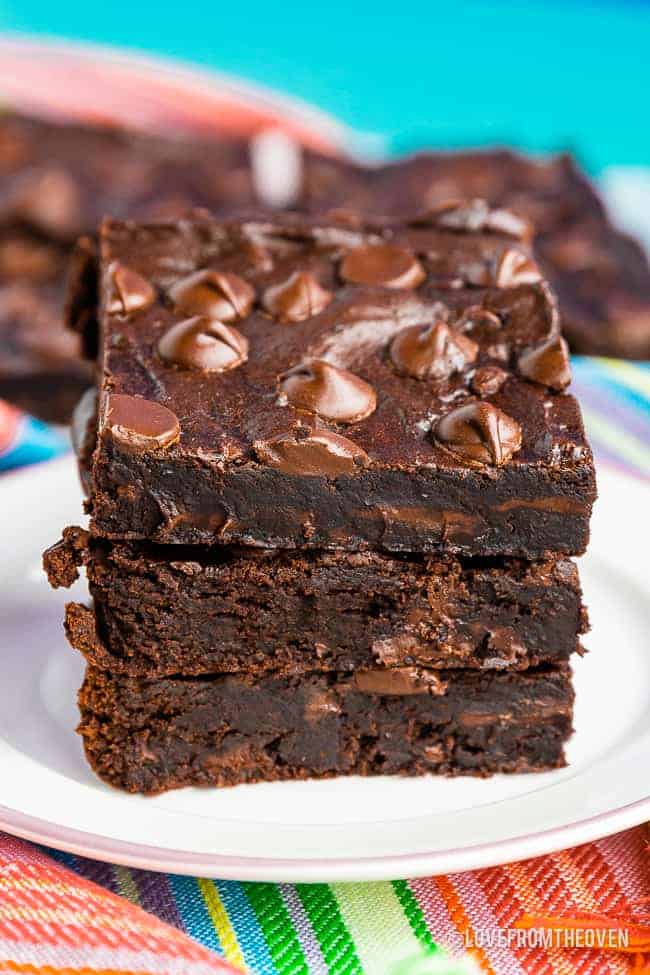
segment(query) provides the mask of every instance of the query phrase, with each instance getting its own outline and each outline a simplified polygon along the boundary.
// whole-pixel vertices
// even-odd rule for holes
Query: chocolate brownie
[[[614,228],[595,189],[568,154],[539,160],[503,149],[441,153],[423,153],[373,168],[310,154],[305,154],[302,192],[295,205],[314,211],[345,207],[371,215],[383,213],[400,217],[454,198],[482,197],[499,206],[508,206],[532,221],[536,230],[535,248],[543,271],[559,297],[565,335],[575,352],[650,359],[650,268],[647,255],[638,242]]]
[[[226,139],[195,143],[137,134],[112,127],[57,123],[0,112],[0,396],[48,420],[67,421],[76,400],[91,381],[91,368],[79,360],[79,340],[63,328],[62,315],[66,270],[74,240],[82,233],[94,233],[103,215],[169,216],[199,205],[219,211],[253,203],[255,197],[247,145],[242,141]]]
[[[526,247],[527,226],[512,214],[475,202],[437,210],[408,224],[337,222],[288,217],[265,221],[212,221],[206,218],[152,225],[106,221],[100,234],[100,308],[94,307],[90,265],[76,277],[84,283],[71,299],[73,324],[83,323],[87,348],[96,344],[93,321],[99,318],[99,434],[92,464],[90,509],[92,533],[112,538],[145,538],[161,543],[216,544],[503,555],[533,558],[584,551],[595,488],[593,463],[576,400],[564,391],[571,373],[554,299]]]
[[[73,602],[67,607],[66,628],[70,642],[93,666],[116,673],[146,677],[236,672],[257,676],[273,671],[276,675],[414,665],[445,668],[522,669],[542,663],[563,663],[579,648],[579,635],[587,628],[577,571],[572,561],[527,563],[515,560],[462,562],[455,558],[392,557],[377,553],[300,553],[224,547],[204,549],[92,541],[79,529],[67,529],[62,540],[45,554],[45,565],[53,586],[72,584],[78,563],[85,562],[95,611]]]
[[[89,667],[79,698],[82,719],[79,727],[89,764],[106,782],[131,792],[154,793],[184,786],[209,786],[354,774],[420,774],[430,772],[448,775],[538,771],[564,766],[563,744],[571,732],[573,696],[568,670],[547,668],[520,673],[440,671],[409,667],[388,671],[364,670],[351,674],[314,674],[256,679],[241,675],[149,680],[120,677]]]
[[[91,364],[82,360],[79,337],[62,327],[62,315],[69,250],[64,246],[34,238],[24,230],[3,233],[0,229],[0,397],[35,414],[56,422],[66,422],[83,391],[92,381]]]

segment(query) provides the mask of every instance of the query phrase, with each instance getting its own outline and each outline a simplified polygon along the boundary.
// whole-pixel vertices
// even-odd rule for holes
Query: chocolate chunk
[[[191,315],[209,316],[223,322],[237,321],[247,316],[251,311],[255,298],[254,288],[243,278],[233,273],[207,269],[194,273],[176,283],[169,291],[170,297],[178,309]]]
[[[253,445],[259,460],[265,465],[279,470],[287,474],[333,477],[343,474],[351,474],[370,463],[370,459],[366,453],[347,438],[326,431],[310,432],[304,436],[300,436],[299,432],[292,431],[265,442],[258,442]]]
[[[321,359],[315,359],[304,362],[285,373],[280,380],[280,390],[291,405],[308,411],[335,422],[344,423],[353,423],[361,421],[373,413],[376,407],[376,395],[373,387],[352,373]]]
[[[417,379],[423,380],[428,379],[439,380],[447,378],[475,361],[478,353],[478,345],[460,332],[456,332],[443,322],[439,321],[431,325],[416,325],[405,329],[396,335],[390,347],[390,356],[398,371]]]
[[[526,378],[555,390],[560,391],[566,388],[571,382],[571,368],[567,343],[561,336],[557,335],[549,339],[543,344],[526,350],[519,356],[518,365],[518,372]]]
[[[196,316],[172,326],[161,338],[158,344],[158,352],[163,360],[188,369],[197,369],[209,372],[224,372],[239,366],[247,360],[249,344],[247,339],[234,327],[204,316]]]
[[[526,284],[534,284],[543,280],[539,269],[535,263],[528,255],[514,248],[509,248],[502,254],[495,270],[494,284],[500,288],[512,288]]]
[[[438,420],[433,431],[436,438],[453,453],[469,463],[504,465],[521,448],[522,432],[519,423],[491,403],[474,401],[457,408]]]
[[[116,261],[109,266],[109,279],[112,285],[112,294],[109,300],[107,310],[110,314],[128,315],[145,310],[153,304],[156,298],[156,292],[150,283],[139,274],[130,268]]]
[[[286,281],[268,288],[263,297],[263,306],[282,323],[286,324],[302,322],[315,316],[325,309],[332,299],[332,294],[320,285],[314,275],[309,272],[298,271],[291,274]]]
[[[109,429],[113,437],[123,445],[142,450],[169,446],[178,440],[180,435],[180,426],[177,418],[173,412],[161,404],[139,397],[122,394],[109,394],[106,401],[102,423],[102,430]]]
[[[498,392],[508,378],[508,373],[499,367],[495,366],[485,366],[477,369],[472,377],[470,385],[472,390],[478,395],[482,397],[492,396]]]
[[[351,680],[352,686],[357,690],[363,693],[387,696],[403,696],[421,694],[430,694],[441,695],[445,693],[446,685],[435,672],[410,667],[399,667],[371,670],[359,670],[355,672]]]
[[[416,257],[406,248],[389,243],[377,243],[375,244],[365,244],[350,251],[344,258],[340,267],[340,274],[347,281],[357,284],[398,289],[416,288],[425,278],[425,272]]]

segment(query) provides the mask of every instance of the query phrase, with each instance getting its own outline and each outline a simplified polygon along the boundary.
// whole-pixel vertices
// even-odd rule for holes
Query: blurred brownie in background
[[[456,198],[479,197],[514,210],[531,221],[536,229],[536,251],[545,275],[559,297],[565,334],[574,352],[630,358],[650,358],[650,267],[644,249],[632,238],[618,231],[612,224],[595,189],[567,154],[539,160],[502,149],[484,151],[424,153],[372,168],[314,155],[305,156],[300,208],[318,212],[333,209],[348,209],[366,214],[400,217]]]
[[[251,205],[254,199],[253,174],[247,142],[229,138],[198,143],[133,133],[113,127],[58,123],[6,113],[0,115],[0,396],[47,420],[66,422],[76,401],[92,379],[89,365],[79,360],[78,338],[64,329],[61,314],[67,267],[72,246],[79,235],[93,232],[104,215],[152,219],[176,216],[194,207],[205,207],[217,212]]]

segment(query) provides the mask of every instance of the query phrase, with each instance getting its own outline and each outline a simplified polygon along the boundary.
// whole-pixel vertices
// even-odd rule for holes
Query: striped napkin
[[[650,940],[650,856],[646,828],[638,828],[604,840],[542,858],[464,874],[389,883],[310,885],[236,883],[148,873],[41,849],[0,834],[0,973],[29,973],[33,975],[189,975],[246,969],[260,975],[460,975],[477,972],[499,975],[615,975],[650,972],[635,955],[618,950],[575,947],[576,929],[569,929],[563,942],[538,942],[513,926],[525,916],[570,918],[616,932],[619,924]],[[611,360],[575,358],[573,391],[578,395],[598,463],[611,465],[650,481],[650,365]],[[68,449],[66,436],[0,404],[0,470],[51,457]]]
[[[650,858],[646,828],[637,828],[610,838],[542,858],[475,872],[416,880],[360,884],[258,884],[204,880],[132,870],[41,849],[0,834],[0,973],[19,972],[34,975],[210,975],[248,969],[256,975],[615,975],[650,973],[650,968],[632,967],[634,958],[622,952],[524,942],[514,925],[523,914],[576,916],[597,912],[611,918],[629,914],[630,906],[650,899]]]

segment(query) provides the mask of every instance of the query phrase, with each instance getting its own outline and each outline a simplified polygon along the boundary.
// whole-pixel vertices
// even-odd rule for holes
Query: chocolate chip
[[[191,315],[202,315],[211,317],[223,322],[237,321],[247,316],[253,307],[255,292],[252,286],[238,275],[228,272],[206,269],[194,273],[179,281],[169,289],[170,297],[178,309]]]
[[[263,306],[282,323],[286,324],[302,322],[315,316],[325,309],[332,299],[332,293],[323,288],[313,274],[309,272],[296,271],[284,282],[271,286],[267,289],[263,297]]]
[[[532,225],[529,221],[510,210],[504,209],[492,209],[488,216],[487,227],[490,231],[508,236],[524,241],[530,241],[535,233]]]
[[[526,350],[519,356],[518,365],[518,370],[521,375],[528,379],[558,391],[565,389],[571,383],[571,369],[567,343],[560,335],[552,337],[542,344]]]
[[[144,450],[169,446],[178,440],[180,435],[179,421],[173,412],[161,404],[139,397],[122,394],[110,394],[107,398],[102,421],[102,430],[108,429],[114,438],[124,445],[139,450]]]
[[[522,433],[519,423],[491,403],[475,401],[458,407],[437,421],[433,431],[436,438],[453,453],[469,463],[504,465],[521,447]]]
[[[420,218],[418,222],[428,222],[449,230],[477,232],[484,228],[490,211],[488,203],[480,198],[471,200],[450,200],[442,202]]]
[[[351,474],[370,463],[369,455],[347,438],[326,431],[318,432],[311,431],[303,438],[294,430],[266,442],[258,442],[253,446],[261,463],[285,473],[306,476],[317,476],[334,477],[344,474]]]
[[[472,330],[476,328],[494,330],[499,330],[502,326],[502,322],[498,315],[478,305],[474,305],[465,309],[457,320],[456,327],[464,331]]]
[[[209,372],[225,372],[238,366],[247,360],[249,344],[247,339],[235,328],[213,319],[202,316],[196,316],[172,326],[161,338],[158,344],[158,353],[164,361],[189,369],[197,369]]]
[[[532,237],[532,226],[528,221],[509,210],[492,208],[482,198],[468,201],[450,200],[442,203],[419,216],[412,222],[416,225],[431,225],[450,230],[474,232],[493,232],[525,241]]]
[[[373,387],[352,373],[321,359],[315,359],[304,362],[285,373],[280,379],[280,391],[292,406],[303,409],[335,422],[344,423],[356,423],[368,417],[376,408],[376,395]]]
[[[395,336],[390,348],[390,356],[398,371],[420,380],[430,379],[439,380],[447,378],[474,362],[478,353],[478,345],[466,336],[449,328],[444,322],[439,321],[431,325],[417,325],[404,329]]]
[[[477,369],[472,377],[470,385],[472,390],[478,395],[482,397],[486,397],[494,395],[499,391],[508,378],[508,373],[504,370],[496,366],[485,366]]]
[[[423,281],[426,275],[424,270],[414,254],[405,248],[391,243],[362,244],[347,253],[340,266],[340,274],[347,281],[357,284],[398,289],[415,288]]]
[[[124,316],[145,310],[153,304],[156,298],[156,292],[150,283],[137,272],[115,260],[109,267],[108,271],[112,292],[109,298],[107,310],[110,314],[118,314]]]
[[[542,276],[535,262],[525,253],[514,248],[508,248],[501,256],[495,269],[494,282],[498,288],[512,288],[526,284],[534,284],[542,281]]]

